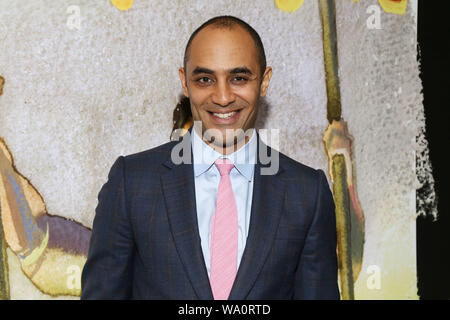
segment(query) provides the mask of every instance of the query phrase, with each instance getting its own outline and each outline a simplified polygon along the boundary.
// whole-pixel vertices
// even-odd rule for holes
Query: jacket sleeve
[[[108,176],[108,180],[103,186],[98,195],[98,203],[95,215],[87,260],[82,273],[82,288],[81,299],[129,299],[132,295],[132,260],[134,249],[134,242],[131,224],[128,216],[125,196],[124,159],[121,155],[114,163]]]
[[[326,299],[328,300],[340,298],[337,279],[337,273],[338,269],[336,249],[337,241],[335,210],[334,200],[325,175],[322,170],[317,170],[318,174],[317,192],[314,216],[308,231],[296,274],[295,280],[294,299]]]

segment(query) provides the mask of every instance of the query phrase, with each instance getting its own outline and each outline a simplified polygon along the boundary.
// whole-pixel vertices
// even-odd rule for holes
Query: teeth
[[[213,112],[214,116],[224,119],[227,119],[232,117],[236,112],[237,111],[233,111],[233,112],[223,114],[219,113],[214,113]]]

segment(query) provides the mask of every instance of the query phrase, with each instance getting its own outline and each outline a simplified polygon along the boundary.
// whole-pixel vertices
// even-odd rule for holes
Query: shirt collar
[[[254,165],[256,162],[257,143],[255,130],[253,130],[249,141],[243,146],[233,153],[228,155],[224,155],[216,151],[205,142],[201,138],[194,128],[192,128],[192,136],[191,143],[192,141],[194,175],[197,177],[209,170],[218,158],[227,158],[232,161],[238,172],[245,177],[248,181],[252,181],[253,177]]]

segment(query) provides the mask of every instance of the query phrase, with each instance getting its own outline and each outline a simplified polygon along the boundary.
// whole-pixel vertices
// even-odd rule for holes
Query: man
[[[264,145],[254,127],[260,98],[266,94],[272,73],[271,67],[266,67],[264,50],[258,34],[248,24],[234,17],[224,16],[211,19],[198,28],[189,39],[185,53],[184,67],[178,70],[184,93],[189,99],[193,118],[196,123],[182,138],[181,142],[173,141],[140,153],[117,159],[110,172],[108,181],[100,192],[88,257],[82,276],[82,299],[338,299],[336,244],[336,230],[333,198],[323,171],[311,169]],[[261,161],[265,149],[278,169],[270,171],[267,161]]]

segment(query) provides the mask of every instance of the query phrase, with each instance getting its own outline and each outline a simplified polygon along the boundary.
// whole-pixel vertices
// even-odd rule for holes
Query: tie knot
[[[219,158],[214,162],[219,171],[221,176],[228,175],[233,167],[234,167],[234,165],[229,159],[223,158]]]

